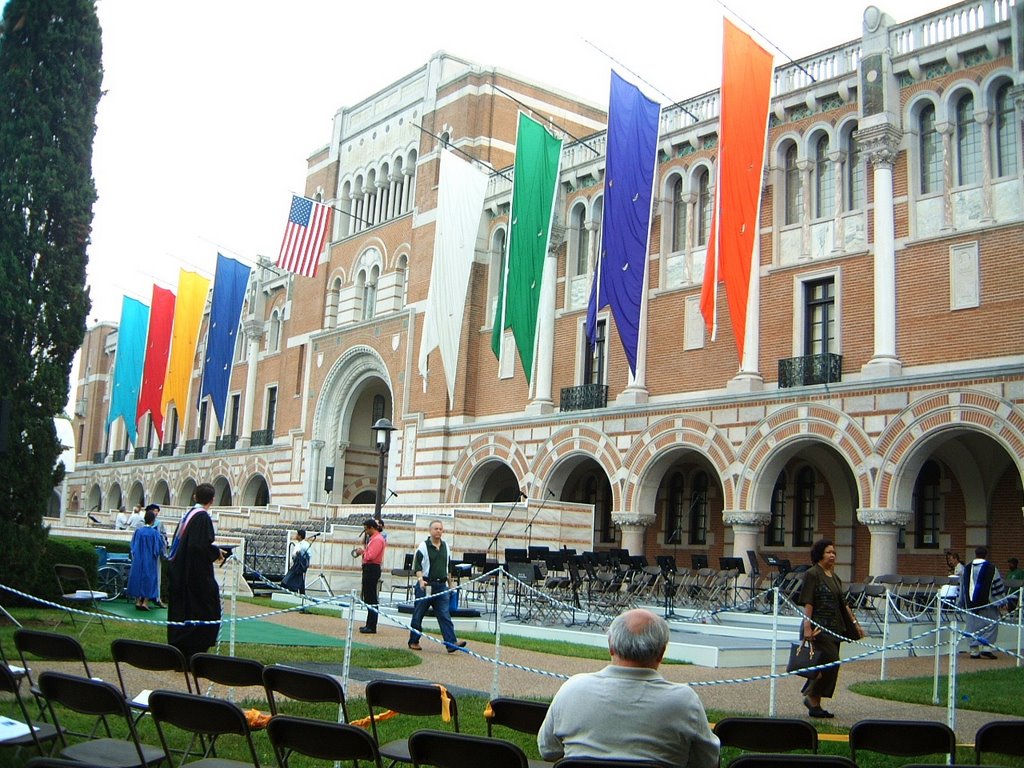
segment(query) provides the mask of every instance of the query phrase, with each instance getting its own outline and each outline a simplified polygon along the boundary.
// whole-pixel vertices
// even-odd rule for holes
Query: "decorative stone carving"
[[[902,510],[877,508],[862,508],[857,511],[857,517],[859,522],[866,525],[878,525],[898,527],[907,525],[911,516],[911,511]]]
[[[770,511],[725,510],[722,514],[724,524],[731,526],[740,525],[745,525],[762,527],[768,525],[771,519]]]
[[[895,161],[899,150],[901,139],[901,133],[896,127],[888,124],[883,124],[855,131],[854,136],[864,154],[873,165],[883,165],[891,168]]]
[[[259,319],[247,319],[244,323],[244,330],[246,335],[246,339],[250,341],[262,339],[265,333],[265,326],[263,321]]]
[[[641,514],[633,512],[617,512],[613,511],[611,514],[612,520],[614,524],[621,527],[626,526],[634,526],[645,527],[654,523],[656,518],[655,514]]]

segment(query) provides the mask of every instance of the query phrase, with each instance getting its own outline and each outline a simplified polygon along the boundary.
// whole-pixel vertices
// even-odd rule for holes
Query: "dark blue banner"
[[[224,426],[223,417],[242,306],[251,270],[248,266],[218,254],[216,271],[210,315],[210,323],[202,379],[202,385],[197,405],[205,396],[210,395],[220,427]]]

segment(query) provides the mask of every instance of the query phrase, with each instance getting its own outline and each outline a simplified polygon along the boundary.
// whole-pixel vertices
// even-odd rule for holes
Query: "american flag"
[[[277,266],[294,273],[309,277],[314,277],[320,252],[330,225],[332,208],[309,199],[293,195],[285,233],[277,262]]]

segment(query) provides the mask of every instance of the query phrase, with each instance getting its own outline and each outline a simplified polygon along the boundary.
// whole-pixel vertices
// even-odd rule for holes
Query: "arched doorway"
[[[99,484],[93,484],[90,489],[87,499],[87,510],[91,512],[100,511],[102,503],[102,493]]]
[[[109,510],[118,510],[123,504],[123,496],[121,488],[119,484],[115,482],[108,490],[105,499],[105,507]]]
[[[139,505],[144,505],[145,501],[145,497],[143,485],[140,481],[135,481],[130,488],[128,493],[126,506],[131,507]]]
[[[187,478],[182,484],[178,494],[177,505],[184,507],[191,507],[194,501],[194,495],[197,484],[193,478]]]
[[[503,461],[497,460],[490,460],[484,462],[475,468],[463,492],[463,499],[468,503],[511,503],[520,500],[520,485],[511,467]]]
[[[170,491],[167,483],[164,479],[157,482],[152,491],[150,497],[151,502],[163,506],[169,506],[171,502]]]
[[[230,484],[227,478],[223,476],[218,476],[213,484],[215,490],[214,505],[222,507],[229,506],[233,506],[232,495]]]
[[[593,528],[593,547],[598,548],[615,548],[620,540],[619,533],[612,520],[613,493],[609,479],[602,465],[593,459],[582,455],[572,455],[560,464],[553,476],[553,482],[561,482],[561,492],[558,496],[559,500],[592,505],[594,509]]]
[[[262,475],[258,474],[249,479],[242,493],[241,505],[246,506],[266,506],[269,502],[270,495],[269,488],[265,479]]]

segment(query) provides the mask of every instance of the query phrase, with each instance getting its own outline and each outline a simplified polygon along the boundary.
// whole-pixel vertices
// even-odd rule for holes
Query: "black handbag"
[[[821,670],[805,671],[809,668],[825,663],[823,651],[816,649],[810,641],[805,640],[799,643],[795,642],[791,644],[789,659],[786,669],[787,672],[794,672],[798,675],[810,679],[816,678]]]

